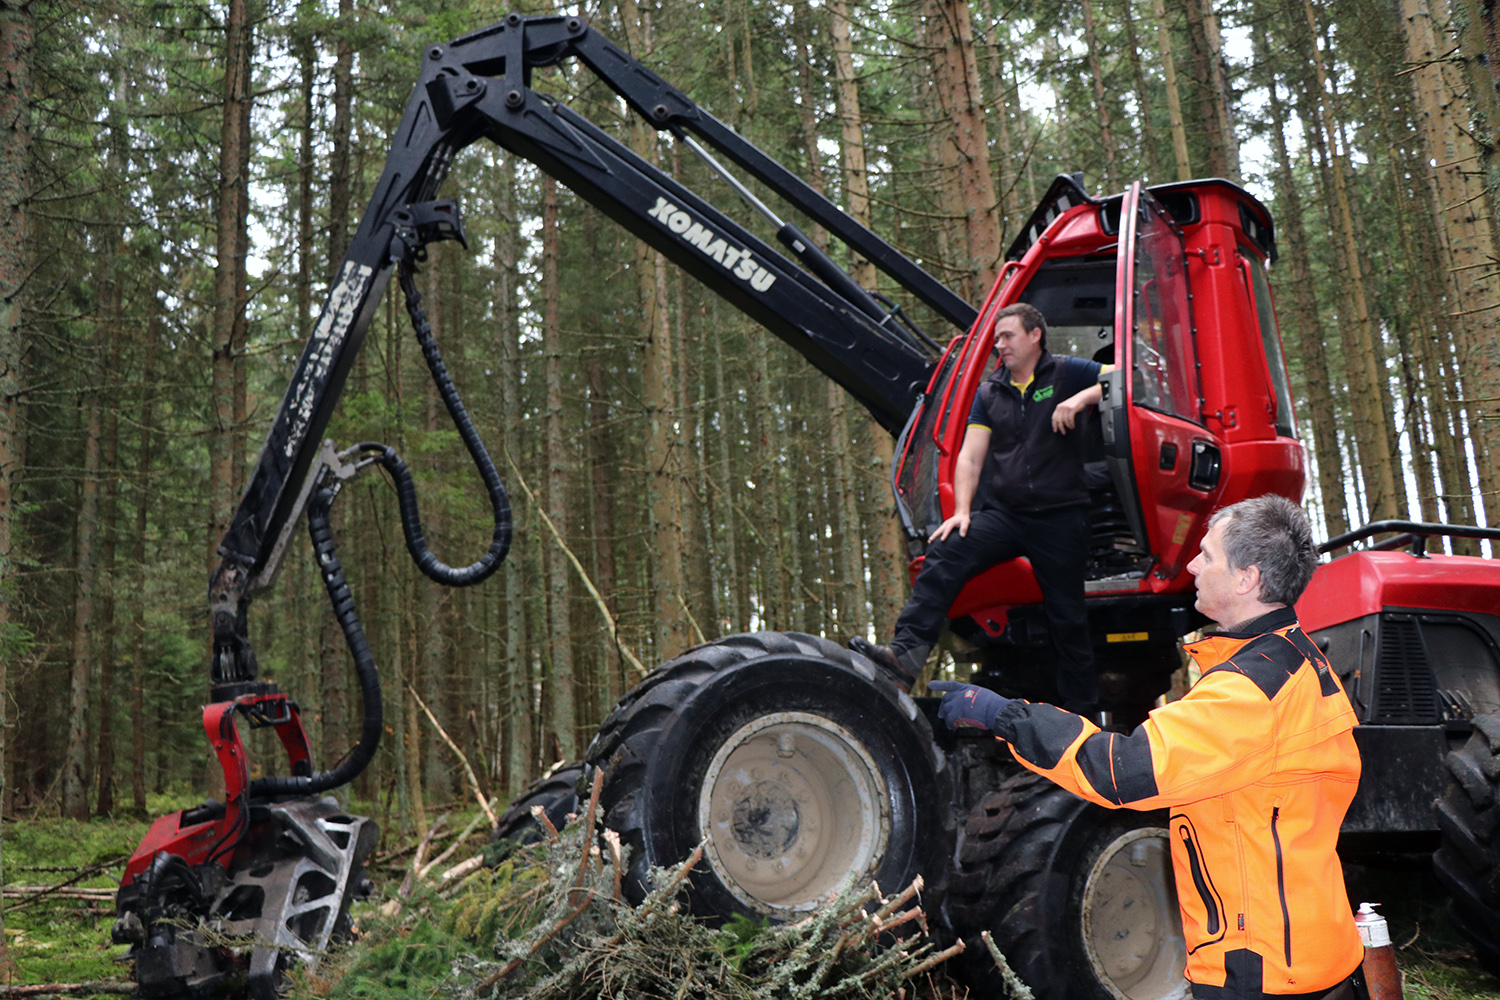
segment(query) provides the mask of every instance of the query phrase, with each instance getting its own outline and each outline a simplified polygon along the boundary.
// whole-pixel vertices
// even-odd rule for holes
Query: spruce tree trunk
[[[1240,178],[1240,164],[1238,144],[1234,133],[1232,109],[1233,97],[1228,81],[1223,44],[1213,0],[1185,0],[1192,36],[1202,41],[1207,113],[1204,117],[1209,147],[1209,174],[1238,182]]]
[[[1346,179],[1346,161],[1337,143],[1336,129],[1318,37],[1320,33],[1311,0],[1304,0],[1319,114],[1313,137],[1327,146],[1334,200],[1330,212],[1336,223],[1349,310],[1341,330],[1360,465],[1371,520],[1396,517],[1399,499],[1394,472],[1395,451],[1388,437],[1383,401],[1387,394],[1384,372],[1385,348],[1372,323]]]
[[[211,570],[218,562],[214,550],[226,531],[235,503],[234,439],[240,430],[236,422],[236,358],[244,345],[236,341],[245,304],[245,291],[242,279],[246,247],[242,239],[241,217],[247,212],[243,199],[243,184],[249,165],[250,137],[245,128],[247,66],[251,56],[251,37],[246,0],[229,0],[226,13],[224,60],[224,103],[220,136],[217,202],[217,257],[212,332],[212,422],[209,435],[211,515],[209,530],[208,565]]]
[[[843,0],[830,0],[829,7],[840,126],[846,210],[851,217],[867,226],[871,223],[862,116],[854,67],[851,28]],[[867,433],[874,446],[874,462],[878,467],[876,495],[882,499],[873,505],[877,515],[869,518],[872,527],[879,526],[869,559],[876,636],[889,635],[904,599],[899,529],[887,499],[886,479],[893,455],[893,443],[887,431],[872,419],[866,422]],[[852,275],[863,288],[875,289],[875,267],[860,258]]]
[[[528,660],[525,643],[524,553],[521,558],[508,558],[502,567],[504,596],[504,662],[501,785],[511,792],[519,790],[528,781],[533,746],[530,721],[531,701]],[[519,327],[515,275],[517,256],[514,160],[507,154],[502,160],[495,198],[499,224],[495,253],[497,265],[493,297],[501,372],[499,382],[503,424],[507,443],[524,441],[520,396],[521,374],[517,342]],[[524,508],[517,510],[516,536],[522,535]]]
[[[841,545],[836,554],[839,577],[838,626],[840,632],[864,636],[867,630],[868,602],[863,553],[862,528],[858,500],[858,485],[850,452],[847,393],[830,379],[827,384],[830,438],[833,462],[835,511]]]
[[[123,335],[119,327],[121,304],[118,283],[107,282],[108,307],[101,310],[108,330],[109,352],[105,389],[108,402],[104,409],[103,446],[100,507],[101,556],[99,570],[99,585],[103,591],[99,620],[97,650],[100,668],[98,690],[99,711],[96,759],[97,796],[94,814],[103,817],[110,817],[115,809],[115,750],[114,721],[116,698],[115,558],[118,534],[115,526],[118,500],[118,444],[119,380]],[[116,254],[116,265],[123,263],[123,254]]]
[[[672,419],[674,374],[665,259],[641,240],[636,243],[635,261],[641,309],[642,395],[647,430],[646,483],[650,514],[652,614],[655,627],[654,644],[658,662],[673,656],[691,644],[683,603],[682,541],[677,484],[679,479],[675,454],[677,441]],[[635,0],[622,0],[620,8],[630,52],[640,59],[650,52],[651,41],[645,32]],[[647,126],[633,119],[630,142],[636,153],[651,162],[656,160],[656,134]]]
[[[16,558],[14,533],[15,495],[24,430],[21,419],[24,350],[21,290],[30,267],[26,209],[29,196],[28,172],[31,140],[30,87],[33,28],[30,3],[8,3],[0,8],[0,810],[9,803],[13,791],[7,779],[9,754],[6,733],[11,695],[8,665],[21,650],[21,635],[11,607],[15,592]],[[0,971],[11,972],[4,918],[4,905],[0,900]],[[3,826],[0,822],[0,884],[3,880]]]
[[[1167,172],[1152,112],[1151,92],[1146,79],[1136,32],[1133,0],[1122,0],[1122,22],[1125,32],[1125,53],[1131,67],[1133,88],[1141,121],[1140,139],[1142,144],[1141,155],[1150,183],[1159,183],[1166,179]]]
[[[1285,290],[1290,292],[1289,318],[1302,366],[1308,406],[1304,427],[1313,439],[1326,536],[1331,538],[1349,531],[1345,494],[1343,465],[1337,439],[1336,411],[1330,386],[1325,348],[1326,336],[1316,303],[1303,222],[1303,208],[1284,134],[1285,109],[1273,75],[1269,82],[1273,142],[1277,157],[1276,188],[1283,248],[1282,255],[1290,275]],[[1269,62],[1269,47],[1263,35],[1257,37],[1257,57],[1264,62]]]
[[[143,390],[140,414],[138,461],[136,472],[137,496],[131,554],[136,591],[133,610],[132,632],[130,716],[131,720],[132,810],[139,819],[147,815],[145,778],[146,768],[146,724],[144,708],[144,692],[146,684],[145,616],[147,599],[146,537],[150,505],[154,404],[154,388],[148,387]],[[146,370],[154,353],[159,300],[153,287],[148,305]]]
[[[0,8],[0,803],[4,802],[6,763],[4,733],[6,710],[11,697],[6,668],[20,648],[19,626],[14,620],[16,557],[13,529],[22,434],[21,403],[25,343],[21,291],[30,266],[27,220],[31,134],[30,77],[33,31],[31,3],[8,3]],[[0,964],[7,962],[3,931],[3,907],[0,907]]]
[[[1481,172],[1474,169],[1480,153],[1474,142],[1467,111],[1459,99],[1465,90],[1460,66],[1444,56],[1450,46],[1445,36],[1439,46],[1439,32],[1429,0],[1402,0],[1401,11],[1406,33],[1410,77],[1427,160],[1433,165],[1430,177],[1440,258],[1447,278],[1448,314],[1459,349],[1458,367],[1470,441],[1474,447],[1480,492],[1484,498],[1487,524],[1500,524],[1500,277],[1496,268],[1496,235]]]
[[[1100,142],[1105,160],[1103,188],[1109,191],[1115,190],[1118,173],[1116,148],[1112,132],[1093,8],[1092,0],[1080,0],[1084,20],[1087,51],[1095,99],[1095,110],[1100,126]]]
[[[953,172],[951,188],[954,200],[949,213],[964,220],[964,262],[961,269],[967,277],[965,288],[970,299],[980,301],[997,277],[1002,252],[997,201],[991,173],[988,134],[984,115],[985,101],[980,82],[973,35],[967,0],[927,0],[924,15],[928,43],[934,50],[935,90],[947,129],[940,132],[944,162]]]
[[[84,455],[78,490],[74,561],[75,579],[68,731],[62,786],[61,808],[63,817],[82,821],[88,818],[87,794],[89,785],[87,762],[89,710],[93,671],[95,618],[95,590],[98,560],[99,498],[102,427],[102,394],[98,386],[106,365],[100,355],[89,373],[92,384],[84,397]]]
[[[326,284],[332,285],[347,249],[352,181],[351,148],[352,144],[353,62],[353,47],[350,39],[354,11],[353,0],[338,0],[338,20],[333,35],[336,40],[336,55],[332,73],[333,85],[333,119],[328,184],[329,202],[328,249],[328,269],[325,276]]]
[[[1157,26],[1157,37],[1163,72],[1163,81],[1168,103],[1169,117],[1178,181],[1186,181],[1192,177],[1173,45],[1164,0],[1153,0],[1153,13]]]
[[[568,528],[568,474],[562,412],[562,343],[558,265],[557,187],[554,178],[542,176],[542,224],[541,228],[544,368],[547,398],[546,420],[547,460],[546,499],[548,514],[559,533]],[[556,543],[547,546],[548,640],[551,651],[552,727],[558,738],[561,759],[572,760],[578,758],[578,729],[570,611],[571,597],[569,577],[572,569]]]

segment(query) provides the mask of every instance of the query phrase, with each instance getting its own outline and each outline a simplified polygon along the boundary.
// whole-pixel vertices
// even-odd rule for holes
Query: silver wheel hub
[[[885,781],[870,753],[852,733],[827,718],[807,712],[781,712],[760,717],[738,729],[718,748],[702,780],[697,817],[708,863],[731,893],[749,908],[777,919],[791,919],[815,909],[850,878],[869,878],[885,853],[891,813]]]
[[[1118,1000],[1187,1000],[1191,995],[1184,977],[1186,951],[1172,875],[1168,831],[1162,828],[1148,827],[1125,832],[1106,845],[1088,873],[1081,902],[1083,942],[1095,975]]]

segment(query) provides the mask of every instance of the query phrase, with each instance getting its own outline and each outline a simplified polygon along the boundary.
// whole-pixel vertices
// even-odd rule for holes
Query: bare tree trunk
[[[547,405],[546,415],[547,473],[546,501],[549,517],[560,533],[569,527],[567,484],[566,445],[562,417],[560,294],[558,267],[557,186],[551,176],[542,176],[542,260],[543,342]],[[562,759],[573,760],[578,756],[577,735],[578,728],[572,648],[570,570],[567,560],[554,544],[548,547],[548,641],[551,649],[552,727],[557,736]]]
[[[1125,32],[1125,53],[1131,67],[1133,87],[1141,123],[1140,139],[1142,146],[1142,155],[1148,178],[1157,183],[1165,179],[1166,169],[1162,156],[1159,137],[1151,110],[1151,97],[1144,70],[1136,32],[1133,0],[1122,0],[1122,21]]]
[[[845,210],[852,219],[866,226],[870,224],[869,196],[863,130],[863,119],[858,98],[858,90],[854,67],[851,28],[844,0],[829,0],[828,6],[832,27],[833,57],[837,82],[838,108],[841,125],[841,148],[844,170]],[[853,276],[857,283],[868,289],[875,289],[876,271],[874,265],[860,258],[854,263]]]
[[[690,645],[689,630],[683,608],[682,540],[679,509],[676,434],[672,425],[674,366],[664,258],[643,242],[637,240],[635,260],[642,313],[642,397],[647,425],[646,472],[652,544],[652,595],[656,656],[663,661]],[[621,0],[620,7],[630,51],[639,58],[650,51],[650,39],[642,29],[642,21],[635,0]],[[642,123],[632,124],[631,144],[637,154],[653,162],[656,158],[655,133]]]
[[[332,285],[347,249],[352,179],[351,148],[352,144],[353,56],[351,30],[354,13],[353,0],[338,0],[338,26],[332,33],[336,40],[336,55],[333,70],[333,120],[328,184],[329,198],[328,259],[327,284]]]
[[[147,809],[145,780],[146,762],[146,743],[144,701],[146,662],[145,637],[145,616],[147,601],[146,543],[151,484],[152,446],[155,398],[153,387],[144,387],[140,413],[138,460],[136,473],[137,497],[131,555],[136,589],[132,626],[132,673],[130,707],[132,738],[132,808],[135,815],[144,819]],[[156,341],[159,301],[153,287],[148,307],[146,361],[142,368],[148,371]]]
[[[841,144],[847,211],[852,218],[867,226],[871,223],[862,118],[852,55],[852,38],[844,0],[831,0],[828,6],[832,22],[832,35],[839,115],[841,122]],[[901,578],[900,542],[897,524],[892,516],[871,519],[881,528],[870,554],[870,575],[875,598],[873,611],[878,635],[886,635],[886,625],[892,627],[904,599]],[[887,431],[870,419],[866,429],[875,445],[875,462],[887,470],[891,462],[892,443]],[[860,259],[852,275],[861,287],[875,288],[875,267]]]
[[[839,534],[842,539],[836,565],[841,577],[838,625],[841,631],[865,636],[868,602],[862,539],[862,524],[859,512],[858,487],[850,454],[847,405],[847,395],[841,387],[829,380],[827,384],[831,447],[833,463],[835,511]]]
[[[1153,12],[1157,25],[1157,35],[1163,70],[1163,78],[1168,104],[1170,129],[1172,136],[1177,172],[1177,180],[1184,181],[1192,178],[1173,45],[1164,0],[1153,0]]]
[[[87,793],[89,785],[87,771],[88,718],[94,650],[95,606],[94,594],[97,577],[102,417],[102,391],[98,385],[106,366],[102,356],[96,358],[90,373],[91,385],[83,401],[85,430],[84,457],[79,483],[74,562],[76,573],[68,731],[62,787],[62,816],[77,820],[88,819]]]
[[[1345,159],[1337,144],[1334,119],[1321,52],[1316,15],[1310,0],[1304,0],[1321,122],[1314,131],[1326,136],[1330,157],[1330,173],[1335,201],[1333,207],[1339,233],[1346,292],[1351,311],[1342,327],[1346,372],[1348,376],[1360,464],[1371,519],[1384,519],[1396,516],[1398,497],[1394,474],[1394,451],[1387,436],[1383,401],[1385,397],[1384,349],[1371,320],[1345,174]]]
[[[9,800],[10,788],[6,780],[8,749],[5,733],[11,694],[7,666],[22,644],[18,626],[12,619],[15,560],[13,524],[15,509],[14,486],[19,469],[23,429],[20,417],[24,359],[23,318],[21,291],[29,268],[27,210],[29,198],[28,171],[31,141],[30,89],[33,28],[30,2],[0,6],[0,807]],[[11,966],[4,924],[4,909],[0,904],[0,971],[10,973]],[[0,823],[0,862],[3,862],[3,823]]]
[[[1269,82],[1272,134],[1277,157],[1277,199],[1282,208],[1278,220],[1282,231],[1291,303],[1290,317],[1302,366],[1309,407],[1310,427],[1318,469],[1318,479],[1327,536],[1332,537],[1348,531],[1342,460],[1337,443],[1336,412],[1330,387],[1324,346],[1326,338],[1314,296],[1314,285],[1306,253],[1307,243],[1303,228],[1302,205],[1282,126],[1287,117],[1273,76]],[[1263,35],[1257,35],[1257,58],[1267,62],[1270,51]]]
[[[938,50],[934,53],[937,99],[951,130],[944,135],[945,163],[951,163],[955,174],[956,213],[964,219],[967,287],[971,299],[980,300],[994,282],[1002,253],[995,188],[991,173],[988,136],[984,114],[985,102],[980,82],[967,0],[927,0],[925,15],[929,43]]]
[[[242,314],[245,307],[244,260],[247,248],[243,239],[242,218],[248,209],[243,201],[251,138],[246,130],[248,66],[252,45],[246,0],[228,0],[225,31],[224,102],[220,140],[217,215],[217,255],[214,310],[212,321],[212,423],[209,434],[211,515],[208,560],[210,570],[217,560],[213,550],[227,530],[236,499],[234,488],[237,478],[234,441],[241,431],[236,421],[237,357],[244,345],[235,339],[243,330]]]
[[[1403,0],[1401,7],[1406,34],[1411,83],[1420,120],[1426,158],[1434,167],[1429,179],[1433,191],[1439,251],[1447,283],[1448,313],[1459,349],[1458,366],[1470,440],[1473,445],[1488,525],[1500,524],[1500,268],[1496,265],[1497,245],[1481,173],[1474,169],[1480,156],[1472,135],[1466,107],[1459,103],[1465,89],[1460,66],[1444,57],[1449,44],[1437,45],[1438,29],[1428,0]]]
[[[99,620],[97,651],[100,668],[98,689],[99,707],[96,760],[97,795],[95,814],[110,817],[115,809],[114,786],[115,741],[114,732],[116,631],[115,626],[115,558],[118,533],[115,528],[118,497],[118,436],[119,390],[117,379],[121,360],[123,335],[120,329],[121,295],[117,280],[104,283],[107,302],[101,310],[107,331],[108,353],[103,389],[108,402],[104,407],[103,447],[100,508],[101,555],[98,581],[103,591]],[[123,254],[116,253],[115,264],[122,263]]]
[[[1233,127],[1232,94],[1228,80],[1222,39],[1213,0],[1187,0],[1186,7],[1195,26],[1201,33],[1204,41],[1208,91],[1211,113],[1208,117],[1210,152],[1210,174],[1238,182],[1240,178],[1239,150]]]
[[[1114,190],[1118,171],[1116,150],[1112,132],[1094,16],[1092,0],[1080,0],[1084,19],[1086,44],[1095,97],[1095,109],[1101,128],[1100,142],[1105,158],[1105,174],[1102,184],[1105,190]]]
[[[313,225],[313,175],[316,165],[314,148],[316,61],[316,44],[310,32],[299,42],[299,94],[302,119],[299,125],[298,161],[296,315],[298,337],[307,338],[311,332]],[[316,4],[305,3],[306,8],[316,9]]]

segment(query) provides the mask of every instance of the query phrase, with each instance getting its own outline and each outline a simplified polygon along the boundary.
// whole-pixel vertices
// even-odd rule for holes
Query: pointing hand
[[[996,716],[1011,700],[985,688],[957,682],[937,681],[928,683],[928,690],[944,692],[938,715],[950,729],[966,728],[991,729]]]

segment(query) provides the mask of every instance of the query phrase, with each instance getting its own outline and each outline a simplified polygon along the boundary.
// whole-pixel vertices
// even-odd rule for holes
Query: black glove
[[[929,690],[945,692],[939,710],[939,716],[950,729],[965,728],[992,729],[995,718],[1012,700],[987,689],[973,685],[956,682],[937,681],[928,683]]]

